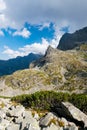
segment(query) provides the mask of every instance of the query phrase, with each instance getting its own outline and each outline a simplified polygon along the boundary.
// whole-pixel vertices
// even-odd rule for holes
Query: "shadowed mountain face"
[[[84,28],[79,30],[74,33],[70,34],[69,33],[65,33],[60,40],[59,44],[57,48],[63,50],[69,50],[73,49],[83,43],[86,43],[87,45],[87,27]]]
[[[42,55],[30,53],[29,55],[22,57],[18,56],[17,58],[11,59],[4,61],[6,60],[0,60],[0,76],[11,74],[16,71],[19,70],[20,70],[24,69],[29,68],[29,64],[33,61],[39,59],[41,56]]]

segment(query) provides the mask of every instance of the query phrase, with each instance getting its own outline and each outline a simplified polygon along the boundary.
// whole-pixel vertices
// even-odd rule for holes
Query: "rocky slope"
[[[18,56],[17,58],[6,60],[0,60],[0,76],[11,74],[16,71],[19,70],[26,69],[24,68],[29,68],[29,64],[33,61],[39,59],[41,56],[42,55],[30,53],[29,55],[22,57]]]
[[[79,30],[78,30],[75,32],[71,34],[69,33],[65,33],[60,40],[58,47],[58,49],[65,50],[69,50],[74,48],[78,46],[83,43],[86,43],[87,45],[87,27],[84,28]]]
[[[57,49],[53,49],[53,48],[49,46],[45,55],[45,56],[38,60],[30,64],[30,69],[19,71],[16,72],[11,75],[3,77],[0,78],[0,95],[12,96],[21,94],[26,93],[32,93],[41,90],[51,90],[60,91],[64,91],[80,93],[87,93],[87,44],[81,44],[81,46],[79,46],[78,50],[64,51],[59,50]]]
[[[80,92],[81,89],[83,92],[86,92],[87,88],[87,46],[86,44],[82,44],[79,48],[78,52],[77,50],[65,51],[66,52],[62,51],[59,50],[55,49],[54,49],[50,47],[48,49],[45,56],[38,61],[40,62],[37,62],[37,61],[32,64],[31,63],[31,67],[35,67],[36,66],[40,68],[40,69],[45,71],[45,73],[49,75],[51,83],[54,85],[54,89],[57,90],[68,90],[72,92],[73,91],[74,93],[77,89],[77,92]]]
[[[0,130],[86,130],[87,128],[87,115],[86,115],[77,108],[70,103],[68,102],[61,102],[61,104],[56,108],[58,113],[54,113],[45,111],[36,111],[28,108],[26,109],[21,105],[11,101],[10,99],[4,99],[0,98]],[[61,115],[61,116],[58,115],[62,114]]]

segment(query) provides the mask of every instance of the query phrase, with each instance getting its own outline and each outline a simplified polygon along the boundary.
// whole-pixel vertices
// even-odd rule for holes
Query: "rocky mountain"
[[[3,77],[0,78],[0,95],[12,96],[21,94],[26,93],[31,93],[42,90],[48,90],[61,91],[75,93],[87,93],[87,44],[81,44],[78,50],[63,51],[56,49],[55,49],[50,46],[48,48],[46,53],[43,57],[36,61],[30,64],[30,69],[27,69],[19,71],[16,72],[11,75],[10,75]]]
[[[87,27],[84,28],[79,30],[78,30],[75,32],[71,34],[69,33],[65,33],[60,40],[59,44],[57,48],[63,50],[69,50],[73,49],[83,43],[86,43],[87,45]]]
[[[0,76],[11,74],[16,71],[19,70],[20,70],[24,69],[29,68],[29,64],[33,61],[39,59],[41,56],[42,55],[30,53],[29,55],[22,57],[18,56],[17,58],[6,60],[0,60]]]

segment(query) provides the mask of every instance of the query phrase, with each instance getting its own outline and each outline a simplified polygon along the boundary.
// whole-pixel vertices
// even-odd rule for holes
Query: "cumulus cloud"
[[[48,46],[50,45],[55,48],[57,47],[58,43],[58,39],[54,39],[49,42],[45,39],[43,38],[42,37],[42,42],[40,43],[33,43],[30,45],[28,45],[28,44],[23,47],[24,48],[19,48],[18,51],[16,51],[7,46],[4,46],[4,49],[3,54],[7,54],[9,57],[10,58],[14,58],[18,56],[23,56],[27,55],[32,52],[32,53],[39,54],[43,54],[44,55]]]
[[[13,34],[13,36],[21,36],[25,38],[28,38],[31,34],[32,33],[28,30],[26,29],[28,28],[23,28],[23,29],[19,31],[15,31]]]
[[[4,46],[5,51],[4,49],[3,54],[7,54],[10,58],[14,58],[18,56],[22,56],[23,54],[18,51],[13,50],[8,47],[9,46]]]
[[[87,25],[87,16],[86,18],[87,12],[87,1],[85,0],[78,0],[74,1],[70,0],[51,0],[49,1],[45,0],[43,1],[39,0],[32,2],[32,0],[23,0],[21,3],[21,0],[0,0],[2,4],[4,1],[5,6],[1,6],[3,7],[5,11],[2,12],[5,17],[5,21],[6,20],[8,19],[8,23],[7,26],[13,26],[13,28],[22,28],[24,24],[26,21],[31,24],[42,24],[42,25],[47,22],[52,22],[57,24],[60,28],[64,25],[66,26],[65,24],[66,22],[69,26],[70,24],[70,31],[71,31],[75,30],[79,28]],[[4,22],[2,25],[4,26]]]

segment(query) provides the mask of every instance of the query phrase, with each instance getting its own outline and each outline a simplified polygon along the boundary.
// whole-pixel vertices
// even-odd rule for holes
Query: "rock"
[[[83,128],[84,126],[87,127],[87,115],[86,115],[77,108],[70,103],[68,102],[62,102],[62,106],[63,114],[64,115],[67,117],[67,116],[71,118],[72,119],[74,119],[74,122],[80,123],[80,126],[81,124]]]
[[[48,126],[50,121],[52,120],[54,115],[52,113],[48,113],[45,117],[41,118],[39,125],[43,127],[47,127]]]
[[[61,120],[64,124],[64,126],[68,126],[68,122],[65,118],[61,118]]]
[[[19,118],[14,118],[14,122],[18,124],[22,122],[23,122],[23,118],[21,117],[17,117]]]
[[[23,119],[23,125],[22,125],[23,130],[26,130],[27,127],[30,127],[30,129],[29,130],[40,130],[39,124],[37,120],[33,118],[31,111],[27,111],[25,112],[25,118]],[[30,124],[30,125],[29,124]],[[25,129],[24,128],[25,128]]]
[[[0,124],[0,130],[4,130],[10,123],[8,120],[2,119],[1,123]]]
[[[1,118],[5,118],[6,116],[6,114],[4,110],[2,108],[0,111],[0,116]]]
[[[7,116],[12,117],[17,117],[21,116],[24,117],[25,115],[25,108],[23,106],[19,105],[15,107],[10,107],[12,108],[8,110],[6,114]]]
[[[36,113],[35,112],[34,119],[36,119],[38,122],[39,118],[39,115]]]
[[[68,129],[66,130],[78,130],[78,127],[74,124],[76,123],[70,122],[68,122],[68,126],[66,126],[65,125],[64,130]]]
[[[44,130],[63,130],[63,128],[55,125],[55,124],[52,123],[49,127],[41,129]]]
[[[7,127],[6,128],[5,130],[20,130],[20,125],[18,124],[11,124]]]

